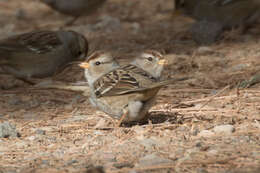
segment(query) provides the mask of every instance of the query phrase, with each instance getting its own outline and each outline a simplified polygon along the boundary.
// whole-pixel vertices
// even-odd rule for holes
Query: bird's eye
[[[96,63],[95,61],[95,65],[97,65],[97,66],[101,64],[98,60]]]
[[[153,61],[153,58],[151,57],[146,58],[149,60],[147,61]]]
[[[80,51],[79,50],[78,55],[81,55],[83,53]]]

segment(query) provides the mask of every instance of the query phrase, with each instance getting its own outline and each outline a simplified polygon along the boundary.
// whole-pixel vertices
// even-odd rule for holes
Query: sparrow
[[[149,109],[152,105],[159,90],[164,86],[174,81],[172,80],[160,81],[160,77],[165,63],[165,60],[159,52],[155,51],[147,51],[142,53],[129,64],[120,66],[111,54],[104,52],[95,52],[79,65],[85,69],[85,77],[90,87],[90,100],[91,104],[112,117],[118,119],[120,119],[117,125],[118,127],[123,122],[139,121],[145,118]]]
[[[74,17],[72,20],[65,24],[67,25],[71,25],[81,16],[85,16],[90,15],[96,11],[99,7],[103,5],[106,0],[39,0],[44,3],[53,9],[63,14],[68,15]]]
[[[204,37],[208,37],[209,43],[216,40],[218,38],[222,31],[234,28],[235,27],[241,27],[244,31],[257,20],[260,16],[260,0],[202,0],[198,1],[194,0],[174,0],[176,13],[183,13],[188,16],[198,21],[193,28],[192,26],[191,32],[195,32],[192,34],[198,37],[196,38],[200,38],[200,34],[202,37],[202,39],[195,39],[195,41],[202,42],[202,43],[207,42],[206,39],[203,39]]]
[[[35,31],[13,36],[2,40],[0,40],[0,68],[2,68],[5,73],[13,75],[17,78],[21,79],[30,83],[30,79],[35,78],[42,78],[51,76],[73,61],[77,61],[84,58],[88,52],[88,44],[87,40],[83,35],[73,31],[61,31]]]

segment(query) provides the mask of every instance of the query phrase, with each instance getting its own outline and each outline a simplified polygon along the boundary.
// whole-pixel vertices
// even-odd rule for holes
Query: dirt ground
[[[107,173],[126,172],[141,172],[234,173],[260,172],[258,168],[260,164],[260,94],[259,85],[244,89],[236,89],[238,84],[260,71],[260,32],[258,24],[244,35],[237,34],[235,30],[224,34],[224,38],[213,45],[206,47],[197,45],[190,37],[188,29],[193,20],[180,16],[172,19],[171,15],[173,7],[171,0],[110,0],[97,13],[87,17],[82,17],[73,26],[63,28],[78,31],[86,36],[90,45],[90,52],[97,50],[104,50],[117,52],[122,62],[129,61],[128,54],[148,49],[159,50],[165,55],[169,62],[164,73],[165,78],[171,77],[192,76],[190,80],[165,87],[158,95],[157,102],[150,111],[150,117],[148,122],[128,125],[118,128],[114,126],[117,121],[103,113],[92,108],[87,98],[80,93],[54,89],[34,89],[11,77],[0,76],[0,82],[10,89],[0,89],[0,122],[7,121],[15,126],[21,137],[0,138],[0,172],[6,173],[29,172],[85,172],[91,165],[102,166]],[[30,0],[0,0],[0,38],[37,29],[49,29],[54,30],[60,28],[70,17],[57,13],[38,1]],[[76,65],[57,76],[56,80],[69,82],[84,81],[83,72]]]

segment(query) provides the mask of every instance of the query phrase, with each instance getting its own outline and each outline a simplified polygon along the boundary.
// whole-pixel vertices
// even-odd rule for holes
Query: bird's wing
[[[0,43],[0,55],[5,54],[9,52],[15,52],[13,53],[20,52],[29,52],[37,54],[42,54],[50,52],[54,49],[62,44],[62,43],[55,32],[49,31],[35,31],[37,32],[32,32],[14,36],[3,40]]]
[[[137,92],[141,92],[147,90],[153,89],[154,88],[158,88],[171,83],[182,80],[186,80],[187,78],[176,79],[172,79],[165,81],[158,82],[154,81],[148,77],[149,75],[150,74],[145,74],[145,72],[137,67],[136,67],[132,65],[127,65],[112,71],[108,73],[102,77],[94,83],[95,93],[97,97],[107,96],[111,96],[127,94]],[[142,73],[142,77],[136,77]]]
[[[95,93],[97,97],[108,96],[121,95],[133,90],[138,89],[140,86],[140,84],[138,80],[133,76],[132,76],[130,72],[125,70],[121,68],[117,68],[119,69],[114,70],[109,73],[108,73],[102,77],[94,83]]]

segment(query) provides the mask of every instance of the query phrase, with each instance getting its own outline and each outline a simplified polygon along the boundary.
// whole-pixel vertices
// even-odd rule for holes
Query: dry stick
[[[209,98],[204,98],[206,99],[200,99],[188,101],[182,102],[180,103],[184,104],[189,104],[199,102],[207,101]],[[216,100],[220,100],[226,98],[235,98],[238,96],[236,95],[230,95],[228,96],[223,96],[213,99]]]
[[[132,170],[139,171],[151,170],[162,169],[167,169],[174,168],[177,166],[173,164],[175,163],[170,164],[160,165],[150,166],[139,168],[128,168],[116,171],[108,171],[108,173],[113,173],[124,172],[128,172]]]
[[[214,95],[208,98],[208,102],[207,100],[200,108],[199,110],[200,112],[203,107],[204,107],[215,98],[219,95],[223,93],[223,92],[231,86],[228,85],[225,87],[217,93]]]

